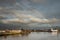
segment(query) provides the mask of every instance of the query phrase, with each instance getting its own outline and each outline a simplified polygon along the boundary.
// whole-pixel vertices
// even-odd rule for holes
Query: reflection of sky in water
[[[0,37],[0,40],[60,40],[60,33],[56,35],[51,34],[53,33],[43,32],[32,32],[31,34],[22,36],[7,36],[6,38],[2,37]]]

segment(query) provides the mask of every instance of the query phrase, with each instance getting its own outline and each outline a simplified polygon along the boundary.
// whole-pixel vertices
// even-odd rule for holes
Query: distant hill
[[[28,25],[24,23],[11,23],[5,24],[1,22],[0,23],[0,30],[12,29],[23,29],[21,28],[26,29],[42,29],[47,28],[48,29],[50,27],[40,27],[35,25],[35,27],[31,26],[33,25]]]
[[[24,27],[25,26],[27,25],[24,24],[19,24],[21,23],[15,24],[6,24],[0,23],[0,30],[12,29],[20,29]],[[22,25],[23,25],[23,26],[22,27]]]
[[[40,26],[42,27],[37,26],[33,27],[34,26],[28,26],[27,24],[21,23],[14,23],[8,24],[0,23],[0,30],[12,29],[10,30],[15,29],[28,29],[33,30],[31,29],[37,30],[41,30],[54,28],[55,30],[55,28],[60,29],[60,27],[58,25],[57,27],[55,26],[50,27],[46,26],[45,27],[43,26],[44,27]]]

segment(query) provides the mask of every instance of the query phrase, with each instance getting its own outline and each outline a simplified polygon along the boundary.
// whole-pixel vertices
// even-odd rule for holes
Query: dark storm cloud
[[[12,5],[16,3],[16,1],[14,0],[0,0],[0,6]]]
[[[53,17],[58,18],[60,18],[59,14],[60,16],[60,0],[18,0],[16,1],[19,5],[17,6],[21,6],[17,9],[21,8],[20,7],[24,10],[29,10],[34,9],[38,10],[47,18],[55,18]],[[33,12],[33,14],[34,14],[34,13]],[[38,15],[38,14],[37,13],[37,15]]]
[[[12,19],[12,22],[16,22],[14,21],[19,22],[27,23],[25,22],[34,23],[36,22],[37,23],[41,22],[39,23],[50,23],[57,22],[59,19],[56,18],[60,18],[59,14],[60,16],[60,4],[59,6],[60,2],[59,0],[0,0],[0,15],[4,16],[2,17],[7,17],[8,20],[5,21],[11,21]],[[15,19],[13,21],[12,17],[13,18]],[[3,21],[5,22],[4,19]],[[17,19],[16,20],[16,18],[17,18]],[[46,18],[47,18],[47,19],[46,20]],[[54,18],[55,18],[55,19],[54,20]],[[49,19],[50,19],[50,20],[49,21]]]
[[[4,11],[4,9],[15,10],[30,10],[34,9],[41,12],[41,14],[42,14],[47,18],[51,18],[55,17],[56,18],[60,18],[59,14],[60,16],[60,0],[0,0],[0,8],[2,6]],[[12,6],[10,5],[15,4]],[[32,13],[32,14],[36,15],[33,13]],[[29,12],[28,14],[30,14]],[[4,8],[4,6],[5,6],[5,7]],[[37,13],[37,15],[38,15],[38,14]]]
[[[60,0],[48,0],[42,1],[42,2],[42,3],[37,3],[40,1],[41,0],[34,0],[32,1],[36,1],[32,3],[34,4],[32,4],[33,7],[41,12],[42,12],[43,15],[47,18],[55,18],[53,17],[57,18],[60,18],[59,14],[60,16]],[[36,4],[35,2],[36,2],[37,2]],[[43,1],[44,2],[45,2],[44,4]]]
[[[49,0],[48,5],[46,7],[46,11],[44,8],[45,13],[44,14],[47,18],[51,18],[55,17],[56,18],[60,18],[59,14],[60,16],[60,0]]]

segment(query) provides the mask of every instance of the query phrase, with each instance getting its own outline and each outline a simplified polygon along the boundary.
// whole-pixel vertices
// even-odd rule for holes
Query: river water
[[[0,36],[0,40],[60,40],[60,33],[55,33],[43,32],[31,32],[30,34],[20,35],[14,35],[4,36]]]

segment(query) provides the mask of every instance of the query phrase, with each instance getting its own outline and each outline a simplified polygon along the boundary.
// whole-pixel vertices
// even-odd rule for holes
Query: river
[[[31,32],[30,34],[20,35],[14,35],[4,36],[0,36],[0,40],[60,40],[60,33],[55,33],[43,32]]]

